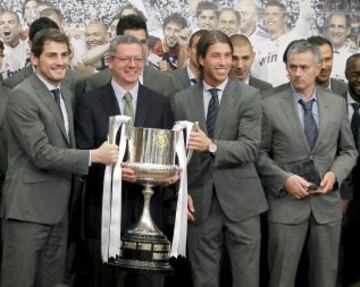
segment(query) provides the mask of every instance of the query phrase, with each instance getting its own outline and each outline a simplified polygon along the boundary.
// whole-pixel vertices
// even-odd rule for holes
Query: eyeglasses
[[[132,62],[133,62],[137,65],[139,65],[143,63],[144,61],[145,60],[141,57],[123,57],[115,56],[111,56],[111,58],[119,61],[123,64],[128,64]]]

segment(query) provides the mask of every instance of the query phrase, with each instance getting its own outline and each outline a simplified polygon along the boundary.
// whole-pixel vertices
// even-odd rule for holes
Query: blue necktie
[[[211,96],[211,97],[208,108],[207,118],[206,123],[208,134],[209,137],[213,139],[215,126],[218,110],[219,105],[218,92],[220,90],[215,88],[207,90],[210,92]]]
[[[303,117],[304,125],[304,132],[311,150],[312,150],[315,144],[318,134],[318,128],[312,112],[312,107],[314,100],[314,99],[311,100],[307,102],[304,102],[301,98],[299,101],[304,110],[304,119]]]

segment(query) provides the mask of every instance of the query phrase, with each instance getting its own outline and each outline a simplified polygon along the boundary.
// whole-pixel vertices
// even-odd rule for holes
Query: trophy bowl
[[[126,231],[121,239],[120,256],[114,263],[116,265],[126,269],[147,271],[154,272],[168,272],[173,270],[169,262],[170,242],[163,233],[152,220],[150,212],[150,199],[154,192],[152,187],[162,185],[166,179],[176,174],[175,156],[176,132],[171,130],[148,128],[138,128],[134,127],[131,131],[128,143],[128,157],[127,166],[134,170],[138,179],[137,184],[143,185],[144,204],[142,214],[138,223],[135,228]]]

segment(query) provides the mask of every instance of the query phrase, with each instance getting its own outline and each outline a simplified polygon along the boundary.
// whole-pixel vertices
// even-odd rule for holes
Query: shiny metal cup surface
[[[131,137],[129,141],[129,156],[127,164],[130,168],[134,170],[138,179],[138,184],[149,185],[161,185],[165,179],[176,174],[175,158],[176,132],[171,130],[158,129],[152,128],[132,128]]]

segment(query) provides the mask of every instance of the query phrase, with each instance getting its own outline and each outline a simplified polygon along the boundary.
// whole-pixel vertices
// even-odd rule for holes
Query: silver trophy
[[[128,142],[128,159],[127,166],[135,171],[138,181],[137,183],[143,185],[144,204],[142,214],[136,227],[125,232],[121,239],[121,256],[116,260],[115,264],[123,268],[130,269],[153,271],[164,272],[173,270],[169,263],[170,242],[153,221],[150,212],[150,200],[154,192],[153,187],[158,185],[162,185],[166,179],[176,174],[175,155],[175,149],[177,133],[171,130],[148,128],[132,128]]]

